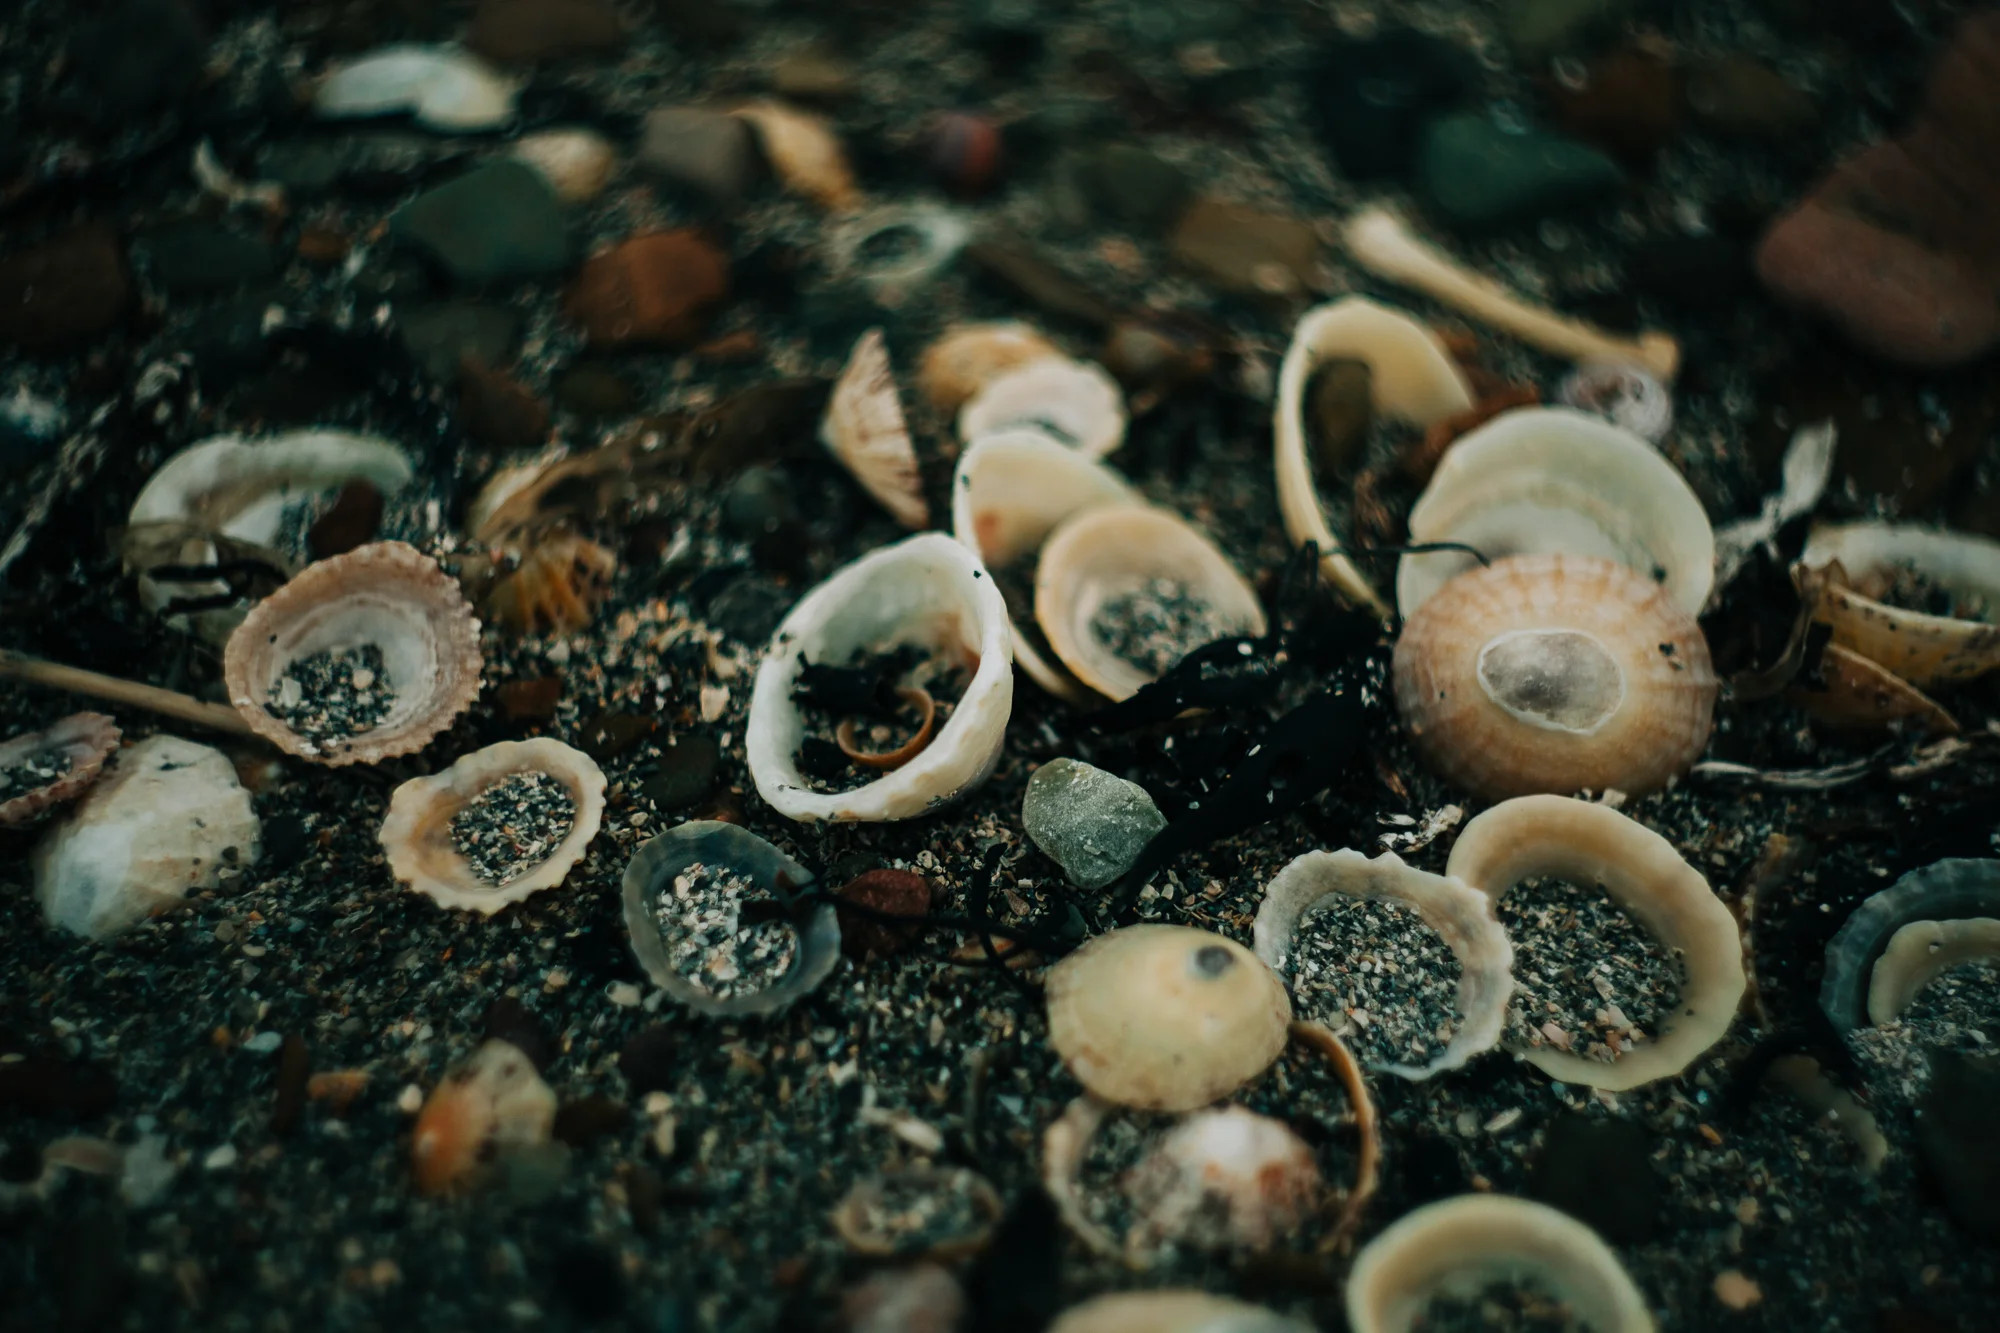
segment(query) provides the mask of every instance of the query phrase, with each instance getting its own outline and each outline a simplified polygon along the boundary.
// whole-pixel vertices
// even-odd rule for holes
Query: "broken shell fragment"
[[[906,527],[917,531],[930,525],[929,509],[923,495],[918,464],[897,391],[882,331],[877,327],[862,334],[834,388],[820,430],[821,439],[865,490]]]
[[[1257,1306],[1193,1289],[1102,1294],[1067,1310],[1049,1328],[1047,1333],[1310,1333],[1313,1326]]]
[[[836,744],[849,759],[862,766],[883,771],[893,771],[907,764],[928,746],[934,735],[937,715],[937,702],[927,690],[912,687],[897,690],[897,694],[903,703],[918,712],[919,722],[915,734],[900,747],[888,752],[866,750],[859,744],[855,718],[843,719],[836,732]]]
[[[730,113],[752,125],[774,174],[785,189],[832,211],[847,212],[860,208],[864,201],[839,138],[824,118],[774,100],[759,100],[734,108]]]
[[[875,1259],[922,1257],[944,1263],[966,1257],[983,1248],[1004,1211],[1004,1203],[992,1185],[977,1173],[961,1167],[906,1167],[854,1185],[831,1214],[833,1226],[853,1253]]]
[[[1655,445],[1667,438],[1673,424],[1672,392],[1646,368],[1629,363],[1592,361],[1579,366],[1564,379],[1556,395],[1563,405],[1594,415]]]
[[[551,738],[540,737],[524,741],[499,742],[464,757],[441,773],[404,782],[395,792],[378,836],[394,878],[442,906],[491,914],[540,890],[557,887],[583,855],[601,826],[606,778],[586,754]],[[483,793],[515,776],[542,774],[561,783],[572,808],[570,828],[544,855],[497,884],[483,878],[455,845],[453,823]]]
[[[399,542],[381,542],[315,563],[255,607],[229,639],[223,660],[230,702],[254,731],[287,752],[333,766],[374,762],[422,749],[472,704],[482,686],[479,626],[455,579],[415,548]],[[316,655],[371,647],[382,654],[382,687],[394,696],[388,711],[372,728],[347,737],[307,739],[269,709],[293,664]]]
[[[418,1190],[426,1194],[461,1193],[481,1185],[509,1157],[549,1144],[558,1101],[527,1054],[512,1043],[497,1038],[486,1041],[472,1055],[449,1070],[419,1111],[411,1143],[412,1166]]]
[[[496,129],[513,120],[517,84],[459,47],[398,44],[384,47],[329,69],[314,92],[314,111],[323,118],[337,119],[409,113],[425,127],[446,132]]]
[[[1801,565],[1822,575],[1813,582],[1814,618],[1832,626],[1834,643],[1860,654],[1919,687],[1970,679],[2000,666],[2000,543],[1971,535],[1910,525],[1868,522],[1815,528],[1800,559]],[[1949,608],[1949,614],[1929,613],[1893,603],[1917,599],[1933,600]]]
[[[1396,854],[1385,852],[1372,859],[1350,849],[1309,852],[1288,864],[1267,886],[1254,923],[1253,946],[1258,957],[1282,977],[1297,933],[1329,895],[1407,903],[1449,946],[1462,968],[1457,1000],[1459,1025],[1443,1052],[1425,1065],[1382,1065],[1383,1070],[1417,1081],[1464,1065],[1470,1058],[1498,1044],[1512,990],[1512,949],[1487,895],[1457,879],[1430,874],[1406,865]]]
[[[1829,942],[1819,1006],[1842,1033],[1869,1024],[1884,1024],[1899,1016],[1921,989],[1945,970],[1977,958],[2000,956],[2000,860],[1960,858],[1942,860],[1912,872],[1860,904]]]
[[[496,624],[520,634],[571,631],[588,627],[596,605],[607,595],[618,565],[617,555],[603,546],[573,533],[557,531],[535,537],[515,568],[499,576],[478,592],[480,609]],[[474,576],[479,557],[468,557],[462,564],[462,580],[476,588],[485,581]]]
[[[1223,1098],[1264,1072],[1285,1048],[1291,1007],[1281,980],[1250,951],[1227,938],[1191,928],[1150,924],[1122,928],[1093,939],[1052,967],[1045,984],[1051,1043],[1068,1068],[1091,1093],[1106,1101],[1143,1110],[1188,1111]]]
[[[924,352],[918,368],[918,386],[934,410],[944,417],[955,417],[961,407],[998,376],[1033,361],[1062,357],[1062,351],[1032,326],[1014,320],[954,325]]]
[[[23,825],[46,811],[80,797],[97,778],[107,759],[118,749],[121,733],[110,716],[81,711],[38,731],[19,735],[0,745],[0,827]]]
[[[1099,365],[1058,356],[1030,361],[994,375],[963,405],[956,425],[961,440],[969,443],[1002,430],[1024,427],[1040,430],[1092,458],[1104,458],[1123,444],[1128,421],[1121,389],[1113,378]]]
[[[1312,1150],[1293,1130],[1279,1121],[1234,1105],[1191,1114],[1174,1127],[1133,1172],[1128,1189],[1139,1214],[1126,1246],[1140,1254],[1164,1241],[1214,1250],[1268,1248],[1295,1232],[1317,1209],[1324,1187]]]
[[[1786,694],[1818,723],[1838,731],[1875,731],[1911,727],[1933,736],[1955,736],[1961,728],[1954,715],[1926,694],[1879,663],[1834,642],[1824,643],[1814,670],[1795,677]]]
[[[1656,1326],[1643,1297],[1609,1246],[1591,1228],[1546,1204],[1500,1195],[1470,1194],[1415,1208],[1361,1249],[1348,1279],[1345,1304],[1352,1333],[1405,1333],[1421,1327],[1428,1305],[1439,1296],[1471,1297],[1492,1283],[1527,1280],[1540,1284],[1567,1307],[1572,1318],[1595,1333],[1652,1333]]]
[[[1719,686],[1698,624],[1672,601],[1664,587],[1610,560],[1559,555],[1511,557],[1455,577],[1406,623],[1394,649],[1393,674],[1396,703],[1415,746],[1430,764],[1452,781],[1486,797],[1613,790],[1637,795],[1658,789],[1689,768],[1706,748]]]
[[[1651,1042],[1638,1044],[1608,1063],[1539,1045],[1516,1052],[1554,1080],[1620,1092],[1682,1072],[1727,1034],[1747,986],[1738,926],[1729,909],[1665,838],[1607,806],[1560,796],[1533,795],[1502,801],[1467,823],[1449,857],[1446,873],[1488,894],[1497,903],[1520,881],[1548,875],[1598,887],[1680,961],[1685,974],[1677,1001]]]
[[[756,677],[746,732],[747,762],[761,797],[781,814],[798,821],[885,821],[922,816],[983,782],[999,756],[1012,703],[1011,643],[1004,603],[992,579],[971,552],[942,533],[927,533],[872,552],[844,568],[801,600],[779,626]],[[794,696],[806,663],[841,666],[865,656],[883,656],[907,645],[964,670],[971,677],[952,712],[922,752],[897,769],[849,791],[815,791],[799,764],[799,748],[807,736],[805,712]]]

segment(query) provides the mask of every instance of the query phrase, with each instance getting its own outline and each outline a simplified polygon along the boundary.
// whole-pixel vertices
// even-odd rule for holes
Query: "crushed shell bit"
[[[850,212],[860,208],[864,202],[841,142],[826,119],[774,100],[758,100],[736,107],[729,113],[749,123],[756,132],[767,160],[782,187],[833,212]]]
[[[80,712],[69,716],[40,731],[19,735],[0,745],[0,827],[23,825],[49,809],[76,799],[90,787],[119,745],[121,732],[109,716],[92,712]]]
[[[1910,728],[1934,737],[1956,736],[1962,727],[1951,713],[1925,693],[1877,662],[1831,641],[1822,646],[1814,677],[1795,676],[1785,694],[1817,723],[1835,731],[1872,732]]]
[[[991,1184],[975,1172],[957,1167],[914,1167],[856,1183],[831,1214],[834,1227],[853,1254],[874,1258],[925,1258],[945,1263],[966,1257],[983,1249],[1004,1211],[1004,1202]]]
[[[1956,858],[1942,860],[1911,872],[1861,903],[1828,943],[1820,1007],[1839,1032],[1891,1021],[1943,970],[1979,958],[2000,955],[2000,860]]]
[[[1671,391],[1647,369],[1630,363],[1590,362],[1572,371],[1559,386],[1557,397],[1563,405],[1595,415],[1655,445],[1664,440],[1673,426],[1673,404]]]
[[[914,449],[899,398],[882,330],[868,329],[856,343],[847,364],[833,390],[820,429],[821,440],[862,487],[904,527],[918,531],[930,525],[930,517]]]
[[[410,1148],[417,1189],[426,1194],[463,1192],[479,1185],[503,1156],[548,1143],[556,1111],[557,1099],[526,1054],[510,1042],[492,1038],[449,1072],[424,1102],[416,1123]]]

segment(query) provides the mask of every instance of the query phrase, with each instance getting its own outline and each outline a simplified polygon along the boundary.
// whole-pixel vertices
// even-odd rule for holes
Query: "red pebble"
[[[951,191],[966,198],[985,194],[994,185],[1002,163],[1002,134],[994,122],[976,112],[951,111],[940,114],[933,126],[928,139],[930,168]]]
[[[840,899],[875,912],[922,920],[931,908],[931,889],[925,878],[912,872],[892,869],[878,869],[863,873],[836,892]],[[843,951],[854,957],[886,957],[900,952],[916,935],[918,927],[886,924],[859,913],[840,911]]]

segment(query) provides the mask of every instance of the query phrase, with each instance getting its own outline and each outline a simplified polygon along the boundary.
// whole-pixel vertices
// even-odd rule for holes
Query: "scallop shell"
[[[604,805],[605,778],[598,766],[582,752],[549,737],[496,743],[464,757],[441,773],[404,782],[395,792],[378,836],[395,879],[443,906],[490,915],[541,890],[559,886],[599,831]],[[562,782],[574,807],[571,829],[544,860],[498,885],[482,880],[452,845],[451,821],[483,791],[506,778],[521,773],[544,773]]]
[[[1406,624],[1394,650],[1393,673],[1396,702],[1414,743],[1429,763],[1452,781],[1488,797],[1586,790],[1639,794],[1657,789],[1691,766],[1706,746],[1719,687],[1700,628],[1655,583],[1612,561],[1560,555],[1512,557],[1456,577]]]
[[[428,128],[448,132],[498,129],[513,120],[518,85],[458,46],[388,45],[330,69],[322,78],[314,94],[314,109],[320,117],[337,119],[408,113]]]
[[[1596,1333],[1652,1333],[1656,1326],[1643,1297],[1611,1248],[1591,1228],[1548,1205],[1506,1196],[1471,1193],[1415,1208],[1361,1249],[1348,1278],[1346,1296],[1347,1322],[1354,1333],[1409,1333],[1437,1295],[1469,1296],[1496,1281],[1531,1279],[1544,1286],[1567,1307],[1572,1318]]]
[[[2000,666],[2000,623],[1927,614],[1889,606],[1875,599],[1898,570],[1912,570],[1950,593],[1982,601],[1988,617],[2000,618],[2000,543],[1965,534],[1910,525],[1869,522],[1816,528],[1807,543],[1800,564],[1827,575],[1816,582],[1814,618],[1832,625],[1834,642],[1866,657],[1918,687],[1970,679]]]
[[[1787,692],[1787,696],[1818,723],[1835,730],[1871,732],[1908,725],[1934,736],[1954,736],[1961,730],[1955,716],[1925,693],[1877,662],[1831,641],[1821,649],[1814,682],[1795,677]]]
[[[924,352],[918,368],[918,384],[930,405],[941,416],[950,417],[997,376],[1033,361],[1062,357],[1062,351],[1035,328],[1016,320],[954,325]]]
[[[784,188],[834,212],[847,212],[860,208],[864,201],[839,138],[824,118],[774,100],[759,100],[734,108],[730,113],[748,122],[755,130],[770,166]]]
[[[1046,1333],[1312,1333],[1312,1325],[1246,1303],[1192,1289],[1103,1294],[1068,1309],[1049,1328]]]
[[[1069,516],[1049,536],[1038,563],[1035,585],[1035,615],[1054,653],[1079,681],[1113,700],[1126,699],[1157,677],[1118,655],[1095,632],[1094,623],[1105,602],[1139,591],[1155,580],[1168,580],[1207,605],[1220,625],[1215,637],[1265,634],[1266,620],[1256,594],[1223,554],[1183,520],[1165,510],[1136,506],[1097,506]]]
[[[994,375],[962,406],[956,426],[961,440],[971,443],[986,435],[1013,428],[1028,427],[1041,430],[1092,458],[1103,458],[1123,444],[1128,421],[1121,389],[1115,380],[1099,365],[1058,356],[1029,361]]]
[[[255,732],[287,752],[333,766],[373,762],[422,749],[472,704],[481,688],[479,626],[456,581],[424,554],[401,542],[381,542],[314,564],[254,608],[228,641],[224,659],[225,682],[231,704]],[[299,735],[264,707],[290,663],[322,651],[351,649],[371,644],[381,649],[387,683],[397,696],[393,709],[375,728],[343,740],[316,744]]]
[[[1400,311],[1354,296],[1308,310],[1296,327],[1280,370],[1273,427],[1278,495],[1286,529],[1294,543],[1314,542],[1320,551],[1324,575],[1344,596],[1387,617],[1387,608],[1365,575],[1345,556],[1322,508],[1314,481],[1304,413],[1306,393],[1316,370],[1329,361],[1354,358],[1369,365],[1374,414],[1422,427],[1470,410],[1475,402],[1469,386],[1436,333]]]
[[[681,975],[672,965],[654,913],[660,895],[685,868],[700,863],[726,868],[767,890],[795,891],[813,882],[812,873],[764,839],[738,826],[717,821],[689,821],[641,845],[630,859],[622,884],[625,923],[634,952],[648,976],[674,999],[709,1017],[729,1018],[777,1014],[821,985],[840,960],[840,932],[836,910],[830,903],[813,907],[809,920],[798,930],[799,940],[791,971],[763,991],[721,999]]]
[[[1128,1186],[1138,1215],[1126,1248],[1138,1256],[1163,1241],[1212,1249],[1266,1250],[1296,1232],[1318,1210],[1325,1188],[1311,1148],[1287,1124],[1233,1105],[1192,1114],[1180,1121],[1133,1171]]]
[[[1335,894],[1356,898],[1389,900],[1409,904],[1447,944],[1462,966],[1457,1003],[1461,1023],[1443,1052],[1424,1066],[1386,1065],[1380,1069],[1417,1081],[1462,1066],[1473,1056],[1497,1046],[1513,988],[1511,947],[1487,895],[1461,881],[1416,870],[1387,851],[1371,859],[1352,849],[1310,852],[1289,863],[1267,886],[1254,923],[1253,946],[1258,957],[1282,977],[1296,934],[1324,897]]]
[[[23,825],[49,809],[76,799],[90,787],[119,744],[121,732],[111,717],[93,712],[77,712],[40,731],[21,734],[0,745],[0,776],[5,776],[28,761],[42,755],[61,754],[68,766],[47,781],[0,802],[0,827]]]
[[[1035,430],[1009,430],[988,435],[971,444],[960,457],[952,488],[953,528],[955,538],[974,552],[989,570],[1001,570],[1036,557],[1052,531],[1080,510],[1107,505],[1141,505],[1144,499],[1107,467]],[[1011,620],[1015,661],[1050,694],[1078,704],[1092,698],[1091,692],[1057,661],[1030,616],[1026,622]]]
[[[1838,1030],[1845,1032],[1864,1025],[1890,1022],[1938,972],[1972,959],[2000,953],[2000,860],[1960,858],[1942,860],[1911,872],[1859,905],[1828,944],[1819,1006]]]
[[[1555,1080],[1620,1092],[1681,1073],[1726,1035],[1747,987],[1737,921],[1704,879],[1663,837],[1610,807],[1560,796],[1535,795],[1504,801],[1469,821],[1453,848],[1445,872],[1500,900],[1516,883],[1545,874],[1597,885],[1664,946],[1680,956],[1686,977],[1672,1012],[1653,1039],[1608,1063],[1537,1045],[1517,1053]]]
[[[1010,637],[1004,603],[992,579],[969,551],[945,535],[927,532],[873,552],[839,571],[800,601],[780,625],[757,673],[745,737],[748,764],[759,793],[777,812],[798,821],[862,822],[907,819],[928,813],[983,782],[998,759],[1013,700]],[[840,665],[865,652],[882,652],[912,644],[961,662],[973,675],[950,717],[925,750],[905,765],[851,791],[828,793],[814,791],[797,765],[797,753],[805,734],[805,718],[792,696],[805,662]]]
[[[1663,582],[1674,602],[1690,615],[1699,614],[1713,586],[1716,541],[1702,505],[1679,472],[1645,441],[1598,418],[1563,408],[1524,408],[1502,414],[1454,443],[1408,517],[1410,543],[1454,542],[1469,545],[1491,560],[1516,554],[1559,553],[1612,559]],[[1397,605],[1406,621],[1454,575],[1477,563],[1468,553],[1437,552],[1402,556],[1397,575]]]
[[[879,1259],[920,1257],[946,1263],[972,1255],[984,1247],[1004,1212],[1004,1202],[991,1184],[975,1172],[961,1167],[910,1167],[886,1177],[863,1180],[851,1188],[832,1212],[832,1225],[853,1254]],[[899,1196],[910,1190],[938,1198],[960,1197],[970,1204],[975,1220],[969,1229],[956,1235],[904,1237],[883,1224],[891,1208],[887,1193],[893,1184]]]
[[[876,327],[863,333],[833,391],[821,427],[821,439],[862,486],[907,529],[924,529],[931,522],[914,450],[899,400],[882,330]]]
[[[1281,980],[1248,949],[1223,937],[1191,928],[1151,924],[1121,928],[1091,940],[1050,969],[1046,985],[1050,1042],[1067,1067],[1092,1094],[1108,1102],[1144,1110],[1188,1111],[1224,1098],[1265,1071],[1283,1052],[1292,1011]]]

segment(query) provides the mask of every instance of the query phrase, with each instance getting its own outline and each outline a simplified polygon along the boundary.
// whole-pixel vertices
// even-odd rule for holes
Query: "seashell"
[[[1012,430],[993,433],[974,442],[960,457],[952,489],[954,536],[975,553],[988,569],[1006,575],[1010,568],[1036,559],[1050,533],[1073,514],[1098,505],[1143,505],[1143,498],[1107,467],[1035,430]],[[1015,660],[1035,682],[1054,696],[1079,704],[1093,697],[1088,688],[1068,673],[1042,638],[1032,615],[1010,616]]]
[[[69,716],[39,731],[21,734],[0,745],[0,827],[23,825],[46,811],[80,797],[97,778],[107,759],[118,749],[121,732],[109,716],[92,712],[80,712]]]
[[[783,187],[832,211],[847,212],[860,208],[864,203],[840,140],[824,118],[774,100],[758,100],[733,108],[730,113],[750,123],[757,133],[767,161]]]
[[[1281,510],[1287,532],[1296,544],[1316,543],[1325,576],[1345,597],[1386,617],[1387,608],[1365,575],[1344,555],[1321,504],[1314,478],[1305,414],[1308,389],[1318,368],[1337,360],[1357,360],[1368,366],[1373,413],[1423,428],[1472,409],[1474,401],[1469,385],[1436,333],[1399,311],[1356,296],[1308,310],[1296,327],[1280,369],[1273,429],[1276,476]]]
[[[975,1172],[959,1167],[924,1167],[907,1168],[857,1183],[834,1209],[830,1220],[852,1253],[869,1258],[923,1258],[948,1263],[983,1250],[1005,1208],[995,1187]],[[938,1234],[935,1229],[940,1213],[949,1221],[954,1212],[970,1215],[966,1225]]]
[[[704,1015],[727,1018],[776,1014],[819,987],[840,960],[840,930],[834,905],[819,904],[794,929],[797,940],[788,969],[771,984],[742,994],[721,996],[697,983],[676,966],[662,926],[662,913],[671,913],[677,880],[694,867],[705,867],[785,900],[814,881],[814,875],[761,837],[730,823],[703,820],[687,822],[641,845],[633,855],[623,877],[623,906],[628,936],[638,960],[653,981],[675,999]],[[733,913],[727,927],[732,934],[739,929]]]
[[[1564,379],[1556,395],[1565,406],[1597,416],[1634,435],[1656,445],[1666,438],[1673,425],[1673,404],[1671,391],[1645,367],[1623,362],[1588,361],[1575,369]]]
[[[571,533],[557,532],[534,541],[515,569],[499,577],[480,597],[480,608],[493,622],[518,633],[583,629],[589,624],[596,604],[606,596],[618,563],[616,555],[602,545]]]
[[[513,120],[518,85],[463,49],[447,45],[393,44],[333,67],[323,76],[314,93],[314,111],[323,118],[335,119],[409,113],[422,126],[448,132],[498,129]]]
[[[1410,543],[1456,542],[1471,546],[1491,560],[1518,554],[1557,553],[1614,559],[1664,583],[1674,602],[1691,616],[1700,613],[1713,585],[1715,540],[1702,504],[1676,469],[1645,441],[1600,419],[1563,408],[1525,408],[1505,413],[1461,438],[1446,454],[1408,518]],[[1397,567],[1397,603],[1406,621],[1452,577],[1477,563],[1469,553],[1438,552],[1403,555]]]
[[[564,202],[571,204],[587,203],[601,194],[618,168],[618,152],[606,138],[590,130],[571,128],[542,131],[521,136],[513,145],[512,155],[537,170]]]
[[[1088,1092],[1105,1101],[1144,1110],[1188,1111],[1225,1097],[1263,1073],[1284,1050],[1291,1013],[1283,982],[1248,949],[1223,937],[1187,927],[1147,924],[1118,929],[1092,939],[1051,968],[1046,983],[1051,1045]]]
[[[925,533],[875,551],[842,569],[799,602],[780,624],[755,680],[745,738],[748,765],[761,797],[783,816],[800,821],[868,822],[911,818],[928,813],[983,782],[998,759],[1012,702],[1011,652],[1005,605],[992,579],[969,551],[941,533]],[[901,767],[848,792],[822,793],[811,788],[798,764],[798,749],[806,737],[804,714],[793,698],[804,663],[844,665],[864,653],[884,653],[907,644],[928,651],[971,672],[971,678],[950,716],[923,752]]]
[[[599,830],[604,806],[605,777],[586,754],[549,737],[496,743],[462,758],[440,773],[407,781],[396,789],[378,836],[395,879],[443,906],[490,915],[541,890],[557,887],[583,855]],[[542,859],[497,884],[482,878],[453,844],[453,820],[484,791],[508,778],[523,773],[545,774],[562,783],[573,807],[570,830]]]
[[[420,1109],[411,1141],[412,1166],[418,1191],[430,1195],[466,1192],[486,1182],[505,1159],[549,1144],[557,1106],[556,1096],[540,1076],[532,1059],[513,1043],[496,1038],[485,1041],[472,1055],[449,1070]]]
[[[48,923],[94,940],[107,939],[152,916],[179,906],[190,892],[218,887],[226,870],[255,863],[260,852],[261,826],[230,762],[220,751],[171,736],[158,734],[119,752],[67,819],[53,827],[31,854],[37,896]]]
[[[1350,848],[1335,852],[1311,851],[1289,863],[1267,886],[1256,917],[1252,943],[1257,956],[1282,977],[1294,936],[1322,899],[1332,894],[1408,903],[1445,941],[1463,968],[1458,990],[1460,1025],[1443,1052],[1424,1066],[1386,1065],[1378,1068],[1417,1081],[1458,1067],[1498,1043],[1513,985],[1511,974],[1512,949],[1488,896],[1460,881],[1411,868],[1392,852],[1371,859]]]
[[[1666,839],[1607,806],[1560,796],[1538,795],[1513,798],[1492,807],[1466,824],[1448,859],[1446,873],[1488,894],[1497,904],[1516,883],[1544,874],[1597,885],[1681,961],[1686,975],[1678,999],[1654,1039],[1607,1063],[1540,1046],[1516,1052],[1557,1081],[1620,1092],[1681,1073],[1727,1033],[1747,986],[1737,922],[1700,873],[1680,857]]]
[[[1912,684],[1920,687],[1969,679],[2000,666],[2000,543],[1966,534],[1904,524],[1865,522],[1815,528],[1799,563],[1824,575],[1814,582],[1814,618],[1833,626],[1833,642],[1872,660]],[[1924,613],[1884,603],[1899,581],[1913,577],[1955,599],[1971,603],[1975,614],[1959,617]]]
[[[1078,681],[1114,700],[1125,699],[1161,675],[1185,653],[1227,635],[1264,635],[1267,621],[1254,591],[1220,551],[1176,515],[1149,506],[1096,506],[1069,516],[1049,535],[1037,565],[1034,612],[1052,650]],[[1098,622],[1133,599],[1186,602],[1188,624],[1164,624],[1152,664],[1121,655]]]
[[[836,227],[829,242],[837,270],[850,275],[871,289],[878,304],[897,306],[949,267],[972,240],[973,230],[969,216],[961,210],[926,203],[880,207]]]
[[[1054,356],[1027,362],[994,375],[965,403],[958,416],[957,429],[961,439],[969,444],[988,434],[1023,426],[1040,430],[1093,458],[1104,458],[1124,442],[1127,420],[1122,391],[1115,380],[1098,364]]]
[[[1566,1305],[1576,1324],[1598,1333],[1652,1333],[1656,1326],[1642,1295],[1610,1247],[1589,1226],[1546,1204],[1501,1195],[1469,1194],[1429,1203],[1404,1215],[1361,1249],[1348,1278],[1345,1303],[1352,1333],[1403,1333],[1416,1328],[1430,1301],[1441,1295],[1469,1296],[1495,1281],[1533,1279]]]
[[[1909,726],[1934,736],[1958,735],[1961,726],[1950,712],[1913,685],[1863,655],[1830,642],[1823,646],[1812,678],[1795,678],[1786,696],[1820,724],[1836,730],[1867,731]]]
[[[882,330],[876,327],[862,334],[833,390],[820,431],[821,439],[863,487],[906,528],[921,530],[931,522],[914,449],[899,400]]]
[[[287,752],[333,766],[367,763],[420,750],[470,706],[481,690],[479,626],[457,583],[431,559],[402,542],[380,542],[314,564],[254,608],[230,638],[224,655],[224,674],[231,704],[255,732]],[[266,708],[290,664],[317,653],[370,646],[382,652],[386,682],[396,699],[388,714],[371,729],[345,739],[317,742],[300,735]]]
[[[1243,1302],[1194,1290],[1162,1290],[1099,1295],[1066,1310],[1049,1328],[1047,1333],[1312,1333],[1312,1325]]]
[[[1061,358],[1061,350],[1034,328],[1017,320],[953,325],[923,353],[918,370],[918,384],[927,401],[940,416],[954,417],[962,406],[999,375],[1037,360]]]
[[[1689,768],[1706,747],[1719,686],[1698,624],[1669,598],[1666,588],[1610,560],[1564,555],[1530,555],[1506,559],[1455,577],[1406,623],[1393,651],[1393,680],[1397,704],[1414,745],[1428,762],[1451,781],[1487,797],[1586,790],[1640,794],[1658,789]]]
[[[1842,1033],[1869,1024],[1885,1024],[1899,1015],[1923,987],[1945,970],[1976,958],[2000,956],[2000,860],[1962,858],[1941,860],[1907,874],[1860,904],[1828,943],[1819,1006]]]
[[[1317,1209],[1325,1187],[1311,1149],[1293,1130],[1279,1121],[1233,1105],[1191,1114],[1174,1127],[1133,1172],[1128,1187],[1139,1216],[1127,1240],[1128,1250],[1141,1253],[1164,1241],[1216,1250],[1269,1248],[1300,1228]]]
[[[1796,1053],[1775,1058],[1766,1072],[1764,1082],[1787,1090],[1816,1118],[1829,1119],[1838,1125],[1858,1151],[1864,1171],[1877,1175],[1892,1149],[1875,1118],[1854,1096],[1834,1083],[1812,1056]]]

